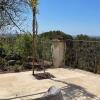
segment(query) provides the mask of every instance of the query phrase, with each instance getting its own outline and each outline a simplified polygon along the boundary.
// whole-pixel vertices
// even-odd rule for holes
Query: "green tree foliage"
[[[100,37],[91,37],[91,40],[95,41],[99,41],[100,43]]]
[[[15,51],[19,54],[23,56],[27,57],[32,55],[32,38],[31,34],[21,34],[23,35],[18,35],[16,39]]]
[[[90,37],[87,35],[81,34],[79,35],[78,35],[74,38],[77,40],[90,40]]]
[[[50,40],[54,38],[56,38],[59,37],[57,38],[62,37],[65,41],[67,39],[71,39],[72,41],[73,37],[72,36],[65,33],[61,31],[48,31],[50,32],[46,32],[39,35],[40,38],[49,39]]]
[[[38,0],[27,0],[27,4],[28,3],[31,8],[32,6],[32,8],[37,6],[38,4]]]

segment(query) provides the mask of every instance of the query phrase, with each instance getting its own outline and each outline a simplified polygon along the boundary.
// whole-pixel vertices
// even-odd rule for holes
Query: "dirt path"
[[[100,100],[100,75],[96,75],[91,73],[79,70],[75,69],[77,70],[69,69],[60,68],[56,69],[50,69],[46,71],[48,72],[54,76],[56,77],[52,79],[39,80],[35,79],[36,78],[32,76],[32,72],[31,71],[27,72],[16,73],[6,74],[1,74],[0,77],[0,99],[3,100],[5,99],[3,98],[9,98],[32,94],[32,96],[24,97],[20,100],[26,99],[27,97],[27,99],[39,97],[51,86],[55,86],[62,89],[62,92],[64,96],[65,100],[96,100]]]

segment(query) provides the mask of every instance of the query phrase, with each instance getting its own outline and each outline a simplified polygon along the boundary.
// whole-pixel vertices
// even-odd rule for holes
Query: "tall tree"
[[[36,56],[36,42],[37,28],[37,19],[36,21],[37,8],[38,0],[28,0],[28,4],[29,4],[32,10],[33,20],[32,27],[33,25],[33,31],[32,29],[33,33],[33,46],[32,44],[33,50],[33,76],[34,74],[34,60]]]
[[[36,47],[35,39],[37,32],[37,23],[36,18],[37,8],[38,0],[0,0],[0,28],[4,26],[13,25],[15,25],[20,31],[20,27],[15,23],[18,22],[19,16],[21,11],[22,13],[23,9],[23,5],[22,7],[23,3],[25,6],[25,3],[29,3],[27,4],[31,7],[33,15],[33,24],[32,22],[33,30],[33,46],[32,44],[33,50],[33,75],[34,73],[34,59],[36,52],[35,45]]]

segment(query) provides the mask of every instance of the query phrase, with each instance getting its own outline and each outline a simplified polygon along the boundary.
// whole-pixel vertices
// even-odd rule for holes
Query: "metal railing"
[[[24,70],[26,65],[31,66],[32,54],[32,40],[31,35],[27,35],[25,36],[22,35],[12,38],[11,37],[9,38],[6,37],[0,38],[0,70],[8,71],[13,70],[17,71]],[[99,41],[95,41],[79,40],[68,40],[64,41],[66,46],[65,51],[65,58],[64,56],[65,65],[69,67],[78,68],[86,70],[97,73],[100,73],[100,43]],[[38,39],[38,41],[36,41],[36,59],[42,59],[46,61],[52,62],[52,52],[51,48],[52,42],[53,41],[45,40]],[[8,63],[12,63],[12,65],[10,67]],[[24,67],[22,66],[25,65]],[[31,68],[30,66],[29,69]],[[12,66],[13,65],[15,66]]]
[[[67,40],[66,43],[66,48],[65,61],[66,65],[71,67],[78,68],[90,71],[97,73],[100,73],[100,42],[98,41],[93,41],[77,40]]]

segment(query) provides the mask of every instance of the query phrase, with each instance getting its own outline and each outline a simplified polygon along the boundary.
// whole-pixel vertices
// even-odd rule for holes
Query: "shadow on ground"
[[[61,88],[64,99],[65,100],[100,100],[100,97],[98,97],[95,95],[91,93],[90,93],[84,88],[80,86],[74,84],[68,83],[64,81],[61,80],[51,79],[53,81],[60,82],[64,84],[66,84],[66,86]]]
[[[47,72],[43,73],[38,73],[33,76],[38,80],[41,80],[46,79],[57,78],[55,76]]]
[[[49,78],[51,81],[58,82],[65,84],[65,87],[62,87],[61,89],[64,99],[65,100],[100,100],[100,97],[98,97],[95,95],[91,93],[90,93],[84,88],[75,84],[68,83],[64,81],[55,79],[56,78],[51,78],[51,77]],[[41,95],[39,94],[43,95],[48,91],[43,91],[45,92],[42,92],[34,94],[27,95],[14,97],[13,98],[1,99],[0,100],[13,100],[14,99],[28,97],[30,96]],[[41,96],[39,99],[31,99],[34,100],[41,100]],[[44,75],[44,73],[41,73],[37,75],[42,75],[40,74]],[[50,75],[52,74],[48,73],[50,74],[46,73],[47,74],[52,76],[53,77],[55,76]]]

